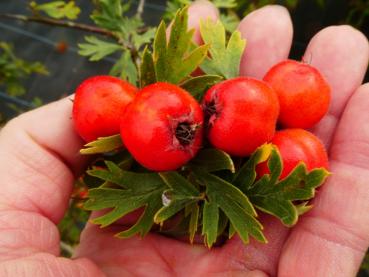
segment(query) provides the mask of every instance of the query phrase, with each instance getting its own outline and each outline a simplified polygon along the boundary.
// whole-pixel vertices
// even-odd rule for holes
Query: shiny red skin
[[[303,161],[306,165],[308,170],[311,170],[315,168],[324,168],[328,170],[329,166],[327,153],[323,144],[316,136],[308,131],[301,129],[285,129],[276,133],[271,142],[279,149],[283,164],[283,169],[280,178],[281,179],[285,178],[296,166],[299,162]],[[257,166],[257,173],[259,177],[270,172],[267,166],[267,161]]]
[[[328,112],[331,96],[331,90],[329,85],[317,69],[308,64],[291,60],[287,60],[279,63],[272,67],[267,73],[263,79],[275,90],[279,98],[280,108],[279,123],[286,128],[301,128],[306,129],[312,127],[321,120],[324,115]]]
[[[276,124],[279,112],[279,106],[278,99],[274,91],[265,82],[251,78],[245,77],[240,77],[233,79],[224,81],[214,86],[207,91],[204,97],[202,105],[207,119],[208,119],[207,134],[209,140],[213,146],[235,156],[247,156],[254,152],[259,146],[271,140],[275,132]],[[213,102],[216,112],[209,115],[209,107]]]
[[[137,91],[137,88],[129,83],[118,78],[110,76],[96,76],[87,79],[80,84],[75,93],[73,105],[73,118],[76,131],[82,137],[84,141],[89,142],[95,140],[99,137],[111,136],[120,133],[120,126],[121,118],[128,103],[132,101]]]
[[[136,161],[148,169],[155,171],[166,171],[178,169],[195,156],[201,146],[203,137],[203,113],[201,108],[197,101],[186,91],[175,85],[166,83],[158,82],[142,89],[127,108],[122,118],[121,125],[121,136],[124,144]],[[190,143],[186,145],[182,145],[175,135],[175,131],[178,125],[184,122],[197,126],[194,136]]]

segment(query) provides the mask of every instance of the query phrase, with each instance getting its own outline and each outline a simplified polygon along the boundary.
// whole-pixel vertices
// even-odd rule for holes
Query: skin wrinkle
[[[151,241],[150,244],[153,248],[156,253],[159,256],[166,268],[162,270],[165,272],[169,274],[169,276],[177,276],[176,271],[175,273],[175,268],[172,266],[171,265],[164,255],[163,256],[160,250],[156,245],[155,241]],[[173,275],[170,275],[171,274]]]
[[[37,194],[44,199],[37,199],[41,203],[61,203],[65,195],[71,192],[61,190],[62,186],[62,180],[69,179],[71,183],[73,179],[72,173],[65,164],[64,164],[53,155],[40,145],[24,132],[25,136],[22,143],[25,147],[18,148],[10,147],[10,149],[16,149],[16,151],[12,151],[12,156],[16,158],[17,160],[22,162],[26,169],[33,170],[28,176],[34,176],[43,177],[39,180],[34,180],[34,185],[29,181],[33,178],[18,180],[21,186],[35,187],[43,192]],[[28,162],[32,160],[34,155],[29,154],[29,158],[26,150],[22,152],[18,149],[32,149],[34,146],[37,150],[37,154],[41,152],[44,162],[40,164],[48,164],[47,171],[42,171],[33,163]],[[39,206],[38,204],[34,202],[31,196],[28,196],[29,202],[34,208],[45,216],[53,219],[54,222],[58,220],[54,218],[54,216],[45,212],[44,208]],[[54,187],[58,188],[59,193],[55,193],[55,191],[50,191],[46,185],[39,185],[42,184],[54,184]],[[50,168],[59,168],[64,167],[63,170],[50,170]],[[16,207],[20,209],[24,209],[24,207]],[[23,195],[22,198],[26,197],[28,195]],[[50,167],[50,163],[55,165]],[[58,173],[60,172],[64,173],[61,175]],[[24,142],[28,140],[28,144]],[[47,160],[43,157],[48,157]],[[44,177],[47,180],[42,180]],[[18,139],[14,142],[20,141]],[[21,202],[25,203],[22,199]],[[32,192],[31,188],[29,191]],[[19,168],[18,164],[17,168]],[[49,173],[54,172],[56,173]],[[51,176],[56,175],[58,176]]]
[[[349,229],[345,226],[326,216],[322,216],[316,217],[310,216],[307,214],[304,218],[304,222],[300,226],[304,231],[310,233],[310,234],[326,241],[326,242],[333,243],[339,246],[350,249],[362,254],[366,252],[367,247],[363,246],[368,244],[368,240],[361,235],[354,232],[354,229]],[[334,225],[329,229],[337,231],[333,235],[338,237],[336,238],[330,237],[329,235],[315,232],[307,222],[309,222],[309,220],[312,221],[325,222],[330,225]],[[344,241],[339,237],[349,237],[351,238]],[[337,232],[339,232],[340,236],[337,235]]]
[[[33,253],[26,253],[29,251],[25,251],[25,256],[39,252],[48,252],[57,255],[59,254],[59,234],[56,228],[46,217],[42,217],[41,221],[41,215],[34,213],[27,212],[25,213],[18,211],[12,214],[16,216],[11,219],[7,222],[17,227],[5,228],[0,228],[0,238],[4,236],[4,231],[8,230],[12,230],[11,235],[22,236],[21,239],[17,238],[17,243],[15,243],[13,248],[8,242],[2,240],[0,243],[0,249],[7,249],[7,250],[17,247],[18,249],[13,250],[18,250],[20,245],[26,245],[30,243],[28,250],[34,249]],[[22,219],[22,216],[27,218],[31,217],[34,222],[33,224],[25,224],[23,221],[20,226],[16,226],[17,219]],[[48,239],[44,239],[47,234],[50,238]],[[1,226],[5,225],[5,222],[1,222]],[[27,229],[23,229],[24,224]],[[40,218],[36,221],[36,217]],[[9,215],[5,216],[9,218]],[[1,219],[4,216],[0,216]],[[4,256],[0,257],[4,259]],[[41,244],[38,242],[42,242]]]

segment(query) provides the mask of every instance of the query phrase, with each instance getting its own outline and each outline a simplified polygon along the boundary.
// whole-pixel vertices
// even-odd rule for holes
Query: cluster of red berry
[[[233,156],[248,156],[264,143],[270,142],[278,146],[284,166],[281,178],[285,176],[302,160],[309,170],[321,167],[328,168],[328,158],[323,144],[311,133],[305,130],[318,123],[328,110],[330,101],[330,88],[317,69],[305,63],[288,60],[280,63],[271,68],[262,80],[246,77],[241,77],[220,82],[207,90],[201,104],[185,90],[176,85],[160,82],[148,86],[139,91],[136,87],[120,79],[107,76],[98,76],[87,79],[76,89],[73,111],[73,118],[77,132],[87,142],[103,137],[120,133],[124,145],[136,160],[145,167],[154,171],[163,171],[176,170],[193,158],[204,143],[204,136],[213,147],[224,151]],[[259,174],[268,173],[268,168],[265,163],[258,166],[257,170]],[[278,122],[282,130],[276,131]]]

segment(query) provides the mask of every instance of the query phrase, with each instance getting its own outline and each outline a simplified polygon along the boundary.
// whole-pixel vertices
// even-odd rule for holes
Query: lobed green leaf
[[[203,39],[206,44],[210,45],[209,51],[211,57],[208,58],[202,63],[201,68],[204,72],[210,75],[218,75],[222,76],[226,79],[234,78],[239,76],[239,70],[242,56],[247,42],[241,38],[241,33],[238,31],[233,32],[226,46],[226,34],[224,26],[220,21],[214,22],[210,19],[207,20],[200,22],[200,31]]]
[[[218,206],[214,200],[209,201],[211,202],[205,201],[203,208],[202,221],[202,235],[204,235],[205,244],[206,244],[210,249],[215,242],[216,242],[218,234],[219,209]]]
[[[140,87],[143,88],[148,85],[152,84],[156,82],[155,68],[152,54],[149,52],[148,47],[146,47],[143,52],[141,65],[140,66]]]
[[[223,170],[228,170],[234,173],[235,169],[233,161],[230,155],[221,150],[213,148],[206,148],[208,149],[203,149],[199,151],[195,158],[191,160],[189,166],[192,167],[201,169],[207,172],[213,172]]]
[[[111,69],[109,73],[111,75],[116,76],[129,82],[136,85],[138,81],[138,70],[133,60],[132,59],[130,51],[126,50],[124,50],[121,56]]]
[[[273,149],[271,144],[264,144],[255,150],[255,151],[239,170],[234,177],[232,183],[243,191],[247,191],[254,183],[256,178],[256,173],[255,171],[256,165],[266,161],[270,157],[272,149]]]
[[[307,205],[307,201],[314,197],[315,189],[323,183],[329,174],[325,169],[315,169],[310,172],[308,172],[304,163],[299,163],[289,175],[282,180],[279,180],[283,167],[280,155],[276,147],[274,145],[268,158],[268,165],[270,173],[257,180],[252,186],[245,186],[242,189],[249,197],[254,206],[262,211],[277,217],[287,226],[293,226],[297,221],[299,215],[308,211],[312,207]],[[294,201],[305,201],[303,204],[294,204]]]
[[[38,4],[34,1],[33,0],[30,4],[31,9],[38,12],[43,12],[49,16],[56,19],[60,19],[64,18],[64,17],[72,20],[77,19],[77,18],[81,11],[79,7],[75,5],[75,1],[71,1],[67,2],[63,1],[52,1],[48,3],[42,4]]]
[[[94,36],[86,36],[85,39],[88,43],[82,43],[78,44],[78,45],[80,49],[78,53],[83,56],[88,56],[90,61],[98,61],[105,57],[114,53],[119,50],[123,50],[122,46],[118,45],[119,44],[104,41],[99,39]]]
[[[98,154],[110,152],[118,149],[123,147],[123,144],[120,135],[118,134],[119,135],[115,135],[107,137],[102,137],[97,139],[97,140],[87,143],[80,151],[81,154]]]
[[[208,46],[204,45],[198,47],[194,49],[191,49],[192,43],[192,38],[194,30],[187,30],[188,22],[188,7],[178,11],[171,26],[169,41],[167,40],[166,29],[166,24],[162,21],[157,30],[153,46],[154,49],[153,54],[153,59],[156,77],[156,81],[173,83],[174,84],[178,84],[189,76],[201,63],[205,58],[207,54]]]

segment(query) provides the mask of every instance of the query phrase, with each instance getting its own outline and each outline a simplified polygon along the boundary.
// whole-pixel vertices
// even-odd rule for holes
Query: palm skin
[[[103,229],[89,224],[84,231],[74,259],[59,258],[59,236],[56,226],[66,210],[74,179],[82,170],[86,162],[78,153],[82,143],[75,133],[70,118],[72,104],[66,99],[25,114],[11,121],[0,133],[0,221],[0,276],[266,276],[354,276],[369,245],[369,188],[366,181],[369,177],[369,84],[360,86],[369,60],[369,46],[364,36],[348,26],[326,28],[317,34],[309,44],[304,59],[320,69],[331,85],[333,98],[329,114],[312,130],[319,136],[329,149],[331,177],[319,191],[314,201],[314,209],[302,217],[293,229],[284,228],[277,220],[261,214],[268,243],[264,245],[253,241],[246,247],[236,236],[221,247],[209,250],[200,245],[192,246],[186,243],[152,234],[143,239],[135,237],[127,240],[120,240],[113,237],[120,227],[116,226]],[[261,78],[269,67],[288,56],[292,38],[292,25],[288,14],[282,7],[270,6],[248,15],[240,25],[239,29],[248,42],[241,68],[241,74]],[[217,16],[216,10],[208,2],[198,1],[190,9],[190,26],[197,28],[199,18],[209,15]],[[194,40],[199,40],[198,32]]]

